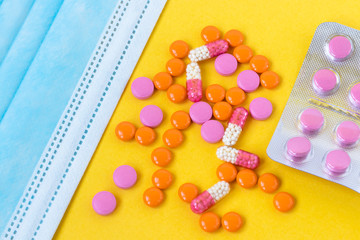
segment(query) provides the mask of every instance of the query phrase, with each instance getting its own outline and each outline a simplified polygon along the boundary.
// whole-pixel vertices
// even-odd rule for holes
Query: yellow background
[[[243,228],[238,233],[230,233],[222,229],[212,234],[203,232],[198,225],[199,216],[191,212],[188,204],[180,201],[177,194],[178,188],[182,183],[189,182],[195,183],[203,191],[218,181],[215,172],[218,165],[222,163],[215,155],[217,147],[222,144],[208,144],[200,137],[200,125],[193,124],[184,132],[185,140],[182,146],[173,150],[175,160],[166,168],[174,174],[174,184],[165,191],[166,198],[163,204],[154,210],[143,203],[142,196],[144,190],[152,185],[151,180],[152,173],[159,168],[150,161],[150,154],[153,149],[163,145],[161,138],[162,133],[171,126],[169,120],[171,113],[177,110],[189,110],[190,102],[176,105],[168,100],[165,92],[157,91],[150,99],[142,101],[135,99],[132,95],[128,84],[78,188],[55,235],[55,239],[204,239],[209,237],[218,239],[360,239],[360,194],[344,187],[311,175],[282,165],[271,160],[266,154],[266,149],[288,98],[316,28],[321,22],[334,21],[360,30],[360,2],[351,0],[274,1],[264,0],[169,0],[150,38],[129,82],[140,76],[153,77],[158,71],[164,71],[166,61],[171,58],[168,47],[173,40],[184,39],[192,48],[203,44],[199,33],[205,25],[216,25],[223,33],[234,28],[243,32],[246,38],[245,44],[251,47],[255,53],[267,56],[271,62],[271,70],[278,72],[281,77],[281,84],[274,90],[260,88],[255,92],[247,95],[247,99],[243,106],[248,107],[251,100],[260,96],[270,99],[274,106],[274,112],[270,119],[263,121],[249,120],[236,147],[253,152],[259,155],[262,161],[257,173],[273,172],[281,179],[280,191],[287,191],[295,196],[297,203],[293,211],[283,214],[274,209],[272,201],[274,194],[265,194],[258,189],[244,190],[234,182],[231,186],[232,190],[228,196],[211,209],[221,216],[229,211],[235,211],[241,214],[245,222]],[[117,123],[126,120],[140,126],[139,113],[142,107],[149,104],[156,104],[163,109],[165,116],[163,124],[156,129],[158,136],[155,143],[147,147],[141,146],[134,141],[125,143],[115,138],[114,129]],[[104,190],[111,191],[116,195],[118,205],[114,213],[108,216],[99,216],[92,210],[91,201],[95,193]],[[218,83],[228,88],[236,86],[236,76],[240,71],[249,68],[247,64],[241,66],[233,76],[223,77],[215,72],[212,60],[200,64],[205,88],[209,84]],[[115,168],[124,164],[132,165],[137,171],[139,176],[137,184],[129,190],[118,189],[113,182],[112,175]],[[176,78],[176,82],[185,85],[185,75]]]

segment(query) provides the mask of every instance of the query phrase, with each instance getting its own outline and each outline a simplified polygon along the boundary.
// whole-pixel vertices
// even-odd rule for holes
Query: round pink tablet
[[[272,113],[273,109],[271,102],[267,99],[262,97],[257,97],[259,98],[256,98],[250,103],[249,110],[251,114],[252,117],[257,120],[264,120],[268,118],[269,118]]]
[[[330,151],[326,156],[326,166],[329,171],[336,173],[344,173],[347,169],[349,166],[351,162],[351,158],[350,157],[345,151],[341,150],[332,150],[334,151]]]
[[[137,174],[134,168],[128,165],[124,165],[117,167],[113,174],[113,179],[115,183],[118,187],[123,189],[127,189],[131,187],[136,183],[137,179]]]
[[[328,44],[329,54],[336,60],[342,60],[349,56],[352,50],[352,44],[350,40],[346,37],[342,36],[335,36],[330,40]]]
[[[352,88],[351,88],[349,96],[350,102],[356,107],[360,108],[360,83],[355,84]]]
[[[299,119],[300,123],[300,127],[303,132],[307,133],[311,133],[316,132],[320,130],[324,123],[324,119],[323,115],[319,110],[312,108],[308,108],[302,112]]]
[[[194,122],[198,124],[202,124],[211,119],[212,115],[212,110],[211,106],[208,103],[201,101],[193,104],[190,108],[189,113],[192,120]]]
[[[287,152],[289,156],[293,158],[300,159],[306,158],[309,153],[311,149],[311,142],[305,137],[293,137],[295,138],[291,138],[287,143]]]
[[[154,89],[154,85],[151,79],[150,79],[146,77],[139,77],[134,80],[131,86],[131,90],[134,96],[139,99],[146,99],[152,96]]]
[[[322,70],[318,70],[314,75],[313,80],[313,87],[315,90],[317,92],[321,94],[327,94],[334,90],[337,85],[338,81],[336,74],[332,70],[328,69],[320,69]]]
[[[220,75],[227,76],[231,75],[236,71],[238,62],[237,61],[235,57],[231,54],[225,53],[218,56],[215,61],[215,68],[216,70]]]
[[[252,92],[256,90],[259,87],[260,81],[259,75],[254,71],[252,70],[244,70],[239,74],[237,78],[237,82],[238,86],[246,92]]]
[[[219,142],[222,138],[224,134],[224,128],[222,124],[219,121],[215,120],[210,120],[206,122],[201,126],[201,135],[204,140],[209,143],[215,143]]]
[[[93,198],[92,203],[93,208],[95,211],[97,213],[101,215],[107,215],[113,212],[116,206],[116,200],[115,196],[111,193],[107,191],[100,191],[102,192],[98,192]]]
[[[141,121],[143,125],[153,128],[159,126],[161,123],[163,119],[163,113],[161,109],[158,106],[154,105],[147,105],[141,110],[140,115],[140,121]]]
[[[354,144],[359,140],[360,136],[360,130],[359,126],[355,123],[351,121],[344,121],[338,125],[336,129],[336,133],[337,141],[338,141],[340,145],[349,146],[353,145]]]

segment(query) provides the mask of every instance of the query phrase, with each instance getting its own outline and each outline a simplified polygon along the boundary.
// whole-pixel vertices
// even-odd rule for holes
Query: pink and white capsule
[[[229,146],[233,146],[237,141],[241,133],[246,121],[249,114],[248,110],[242,107],[239,107],[235,109],[234,110],[231,117],[229,121],[222,140],[225,145]]]
[[[257,168],[260,162],[259,157],[255,154],[240,150],[230,147],[226,146],[222,146],[218,148],[216,153],[218,158],[221,160],[232,163],[232,164],[246,168],[253,169]]]
[[[200,214],[204,212],[214,205],[224,197],[230,192],[230,184],[224,181],[220,181],[211,187],[207,190],[203,192],[194,199],[192,201],[190,205],[191,209],[194,213]]]
[[[224,40],[218,40],[213,42],[212,42],[194,49],[189,52],[188,56],[192,63],[193,62],[197,62],[209,59],[217,56],[224,53],[228,51],[229,46],[228,42]]]
[[[194,62],[188,64],[186,70],[187,80],[186,82],[188,99],[193,102],[197,102],[201,100],[202,98],[202,84],[200,68],[198,64]]]

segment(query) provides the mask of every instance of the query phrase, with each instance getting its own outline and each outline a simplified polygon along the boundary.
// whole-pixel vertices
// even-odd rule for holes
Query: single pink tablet
[[[225,53],[218,56],[215,61],[215,68],[216,70],[220,75],[227,76],[231,75],[236,71],[238,63],[236,59],[232,54]]]
[[[154,105],[147,105],[141,110],[140,115],[140,121],[141,121],[143,125],[153,128],[154,128],[160,125],[163,119],[163,113],[161,109],[158,106]]]
[[[257,97],[259,98],[256,98],[250,103],[249,110],[252,117],[257,120],[264,120],[268,118],[269,118],[272,113],[273,109],[271,102],[267,99],[262,97]]]
[[[202,124],[211,119],[212,115],[212,110],[211,106],[208,103],[201,101],[193,104],[190,108],[189,113],[192,120],[194,122],[198,124]]]
[[[320,69],[322,70],[318,70],[314,75],[313,80],[313,87],[317,93],[318,92],[320,94],[328,94],[332,92],[336,87],[338,83],[338,79],[337,76],[334,71],[333,71],[329,69]]]
[[[238,75],[237,80],[238,87],[239,87],[245,91],[246,92],[252,92],[256,90],[259,87],[260,81],[259,75],[254,71],[252,70],[244,70]]]
[[[324,119],[323,115],[319,110],[312,108],[308,108],[302,112],[299,119],[300,123],[300,128],[303,132],[308,133],[312,133],[316,132],[320,130],[324,123]]]
[[[201,135],[204,140],[209,143],[215,143],[219,142],[222,138],[224,134],[224,128],[222,124],[219,121],[215,120],[210,120],[206,122],[201,126]]]
[[[336,137],[339,144],[343,146],[349,146],[353,145],[359,140],[360,136],[360,130],[359,126],[355,123],[351,121],[344,121],[338,125],[336,129]]]
[[[329,41],[328,46],[329,53],[334,60],[343,60],[349,56],[352,51],[352,44],[351,42],[347,37],[343,36],[335,36]]]
[[[348,168],[351,162],[351,158],[350,157],[345,151],[341,150],[332,150],[334,151],[330,151],[326,156],[326,165],[327,169],[334,173],[344,173]]]
[[[115,210],[116,206],[116,200],[115,196],[111,193],[107,191],[103,191],[99,192],[93,197],[92,204],[94,211],[100,215],[107,215],[111,213]]]
[[[352,88],[351,88],[349,96],[350,102],[356,107],[360,108],[360,83],[355,84]]]
[[[311,142],[305,137],[295,137],[288,140],[286,147],[287,145],[287,152],[290,157],[294,159],[302,159],[306,158],[309,153],[311,149]]]
[[[128,165],[124,165],[117,167],[113,174],[113,179],[115,183],[118,187],[123,189],[127,189],[131,187],[136,183],[137,179],[137,174],[134,168]]]
[[[154,85],[151,79],[150,79],[146,77],[139,77],[134,80],[131,86],[131,90],[134,96],[139,99],[146,99],[152,96],[154,89]]]

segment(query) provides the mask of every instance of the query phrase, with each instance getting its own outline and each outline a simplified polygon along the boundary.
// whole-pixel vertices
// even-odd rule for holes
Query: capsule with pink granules
[[[228,51],[229,46],[228,42],[224,40],[216,40],[218,41],[211,42],[207,44],[194,49],[189,52],[188,56],[192,63],[193,62],[197,62],[209,59],[217,56],[224,53]]]
[[[193,102],[197,102],[201,100],[202,98],[202,84],[200,68],[198,64],[194,62],[193,62],[189,64],[188,63],[186,70],[187,82],[186,80],[187,93],[188,99]]]
[[[190,205],[191,209],[194,213],[200,214],[204,212],[210,208],[218,202],[227,195],[230,191],[230,186],[228,182],[224,181],[219,181],[219,182],[203,192],[194,199],[192,200]]]
[[[246,168],[253,169],[257,168],[260,162],[259,157],[255,154],[240,150],[227,146],[222,146],[217,149],[217,150],[216,154],[219,159],[228,162],[232,163],[232,164]]]
[[[248,110],[242,107],[239,107],[235,109],[234,110],[231,117],[229,121],[223,137],[222,140],[225,145],[229,146],[233,146],[237,141],[241,133],[246,121],[249,114]]]

